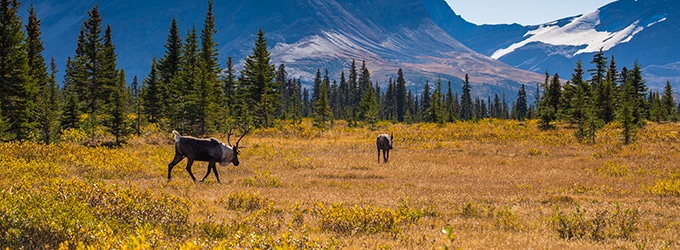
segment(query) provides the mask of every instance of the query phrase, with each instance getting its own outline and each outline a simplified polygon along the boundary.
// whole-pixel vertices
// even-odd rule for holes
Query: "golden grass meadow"
[[[573,129],[562,126],[555,130],[539,131],[534,121],[526,122],[487,119],[482,121],[445,124],[381,124],[375,129],[347,127],[341,120],[326,132],[313,128],[309,119],[298,125],[285,124],[273,129],[256,129],[242,140],[241,166],[218,166],[221,183],[211,174],[204,183],[193,183],[185,170],[186,158],[173,169],[171,181],[167,181],[167,165],[175,155],[172,134],[152,126],[120,148],[88,147],[68,140],[68,133],[61,144],[0,143],[0,247],[13,249],[415,249],[680,249],[680,123],[650,124],[639,131],[634,144],[622,145],[616,124],[601,129],[594,145],[581,144],[574,139]],[[394,149],[387,164],[378,162],[375,141],[377,134],[394,133]],[[197,161],[193,166],[193,174],[200,178],[207,172],[207,163]],[[226,134],[214,136],[226,143]]]

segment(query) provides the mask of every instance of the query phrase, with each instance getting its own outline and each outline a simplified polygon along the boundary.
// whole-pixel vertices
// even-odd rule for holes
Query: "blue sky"
[[[446,0],[456,13],[468,21],[477,24],[486,24],[517,23],[525,25],[529,25],[540,24],[575,15],[587,13],[595,10],[615,0]]]

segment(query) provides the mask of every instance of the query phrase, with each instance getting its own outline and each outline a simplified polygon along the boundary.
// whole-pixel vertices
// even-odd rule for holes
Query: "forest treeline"
[[[19,12],[19,0],[0,0],[0,62],[0,141],[29,140],[51,143],[59,141],[60,135],[69,131],[83,131],[93,143],[105,136],[113,137],[117,145],[131,134],[140,133],[141,127],[154,123],[164,130],[177,130],[184,134],[201,136],[227,131],[232,124],[241,123],[257,127],[273,127],[284,122],[300,122],[303,117],[312,117],[315,125],[321,128],[331,127],[336,119],[346,120],[350,126],[374,126],[378,121],[442,123],[490,118],[507,119],[539,119],[539,127],[550,130],[559,122],[576,127],[576,136],[586,142],[594,142],[596,131],[607,123],[616,122],[622,126],[624,142],[629,143],[646,120],[663,121],[677,121],[679,109],[673,99],[673,92],[669,82],[662,94],[648,90],[637,61],[629,71],[625,66],[618,72],[613,55],[609,61],[602,51],[594,55],[592,62],[594,68],[583,71],[582,62],[578,62],[570,79],[563,84],[558,75],[546,73],[545,83],[537,83],[534,99],[530,102],[524,85],[518,90],[517,99],[508,104],[504,94],[486,98],[472,97],[469,79],[465,77],[460,95],[440,79],[432,83],[426,81],[420,94],[408,89],[401,68],[396,73],[396,79],[390,79],[385,89],[371,80],[370,72],[364,60],[359,66],[353,59],[346,75],[344,69],[337,80],[332,80],[327,70],[318,69],[311,89],[304,88],[301,79],[289,78],[285,66],[272,64],[263,30],[258,32],[252,53],[244,59],[243,69],[237,72],[232,58],[228,57],[224,68],[219,64],[212,1],[209,2],[204,24],[199,32],[194,25],[182,38],[176,19],[171,20],[164,56],[151,60],[149,74],[140,81],[135,76],[132,83],[127,83],[124,69],[117,66],[112,27],[104,24],[97,5],[88,11],[88,18],[82,24],[75,53],[67,59],[62,85],[57,83],[57,68],[52,57],[48,66],[42,54],[44,48],[40,36],[40,21],[32,4],[28,10],[28,23],[23,25]]]

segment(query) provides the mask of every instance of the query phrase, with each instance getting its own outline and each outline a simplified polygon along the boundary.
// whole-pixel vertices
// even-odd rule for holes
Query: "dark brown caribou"
[[[181,136],[177,131],[173,131],[175,142],[175,154],[174,158],[168,165],[168,181],[170,180],[173,167],[186,157],[188,161],[186,169],[195,183],[196,179],[192,172],[191,167],[194,161],[201,161],[208,162],[208,171],[201,181],[202,183],[213,170],[218,182],[220,181],[216,165],[217,161],[222,166],[227,166],[230,162],[237,166],[240,164],[238,157],[240,147],[239,143],[244,136],[250,131],[243,126],[243,133],[233,146],[231,145],[230,136],[233,134],[230,128],[227,138],[229,145],[227,145],[214,138],[197,138],[189,136]]]
[[[378,151],[378,163],[380,163],[380,152],[382,149],[383,153],[383,159],[386,164],[388,161],[389,155],[389,151],[394,148],[392,143],[393,139],[393,135],[392,134],[388,135],[389,134],[379,134],[377,138],[376,143]]]

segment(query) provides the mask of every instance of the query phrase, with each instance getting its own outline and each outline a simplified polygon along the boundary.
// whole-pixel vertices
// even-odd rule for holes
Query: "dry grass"
[[[540,132],[534,123],[522,124],[512,121],[484,120],[477,123],[456,123],[439,127],[433,124],[399,125],[382,124],[378,131],[347,127],[341,121],[328,131],[314,130],[306,120],[301,126],[286,125],[278,129],[258,130],[241,141],[246,147],[240,156],[241,166],[218,167],[223,183],[216,183],[213,175],[204,183],[193,184],[184,169],[185,160],[174,169],[172,181],[166,181],[167,165],[173,155],[170,134],[153,131],[120,149],[92,149],[70,145],[36,147],[19,144],[0,145],[0,156],[23,160],[3,162],[7,169],[21,169],[32,161],[38,162],[37,172],[18,170],[19,174],[4,170],[0,182],[6,187],[15,185],[17,177],[25,185],[52,178],[72,179],[87,183],[102,182],[113,187],[130,188],[178,198],[189,205],[187,224],[198,228],[170,238],[179,242],[164,242],[171,247],[198,248],[222,246],[247,246],[246,241],[265,241],[257,237],[267,237],[293,248],[313,246],[358,249],[439,249],[443,247],[469,249],[525,249],[529,248],[552,249],[672,249],[680,247],[680,199],[675,192],[680,175],[680,137],[677,124],[651,124],[639,132],[637,141],[631,145],[621,145],[615,125],[605,128],[598,136],[597,145],[583,145],[575,141],[569,128]],[[577,207],[585,211],[583,221],[593,221],[605,212],[608,225],[598,236],[569,239],[561,238],[555,220],[558,208],[567,218],[576,213]],[[395,142],[388,164],[379,163],[374,138],[381,132],[394,132]],[[628,238],[617,230],[615,214],[619,208],[637,212],[636,216],[617,214],[635,222]],[[153,238],[122,235],[129,246],[146,245]],[[72,157],[50,156],[58,159],[55,164],[35,159],[59,150],[70,153]],[[196,176],[204,175],[208,164],[195,162],[193,169]]]

